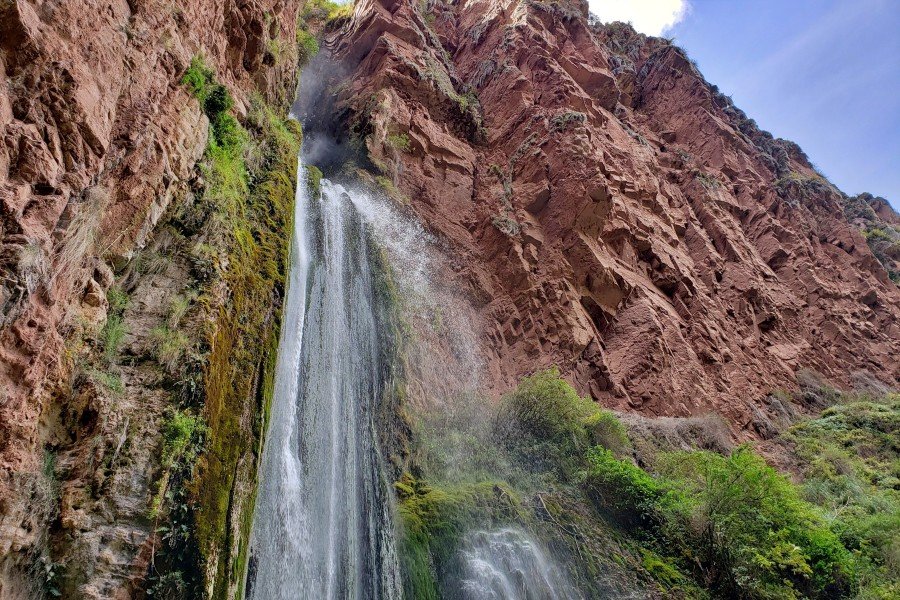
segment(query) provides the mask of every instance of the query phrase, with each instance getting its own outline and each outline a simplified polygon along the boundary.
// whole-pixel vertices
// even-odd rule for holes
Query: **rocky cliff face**
[[[199,383],[199,397],[211,397],[210,377],[225,378],[235,397],[243,393],[247,408],[231,416],[230,396],[205,408],[208,422],[258,421],[256,397],[273,326],[277,338],[278,276],[251,285],[235,278],[235,260],[225,258],[229,239],[204,215],[195,229],[183,227],[186,210],[208,197],[216,167],[196,168],[209,144],[209,105],[181,81],[193,58],[200,56],[234,99],[233,111],[249,130],[248,145],[283,136],[262,126],[267,110],[282,111],[293,96],[297,70],[296,23],[302,0],[57,2],[2,0],[0,8],[0,202],[0,572],[0,598],[37,597],[44,593],[74,597],[128,597],[143,587],[148,564],[162,543],[152,530],[166,520],[150,502],[170,492],[165,483],[184,452],[164,458],[172,448],[167,432],[176,410],[173,390],[186,381]],[[216,581],[237,556],[241,525],[229,519],[228,542],[221,540],[230,508],[252,499],[256,426],[245,426],[246,435],[231,438],[229,456],[211,451],[200,462],[200,474],[224,482],[225,498],[209,498],[207,514],[221,525],[209,526],[206,581]],[[288,196],[270,226],[290,217],[296,146],[282,158],[268,141],[255,146],[264,165],[245,168],[264,182],[266,170],[284,169],[269,189],[274,196],[283,180]],[[221,337],[239,330],[226,316],[235,309],[260,314],[255,337],[244,349],[255,354],[245,365]],[[276,245],[242,248],[257,260],[277,259],[287,242],[287,221]],[[198,283],[199,252],[218,243],[209,276]],[[179,380],[194,350],[199,358],[194,379]],[[161,348],[178,348],[167,368]]]
[[[336,131],[349,131],[342,141],[363,146],[389,192],[406,201],[435,234],[446,242],[457,263],[457,276],[478,306],[494,381],[501,390],[524,374],[555,363],[581,390],[608,406],[653,415],[686,416],[714,411],[723,414],[739,437],[770,435],[778,407],[767,394],[779,388],[795,389],[798,370],[817,371],[841,386],[868,376],[895,387],[899,380],[900,291],[844,211],[849,200],[819,174],[798,146],[765,133],[704,79],[682,50],[661,39],[644,37],[623,24],[603,25],[590,22],[585,1],[489,0],[420,3],[395,0],[359,0],[353,20],[329,40],[344,69],[333,90],[338,103]],[[897,219],[884,201],[867,212]]]
[[[0,598],[55,596],[90,598],[167,597],[239,595],[279,318],[298,129],[282,118],[297,76],[296,18],[304,0],[71,2],[0,0],[0,318]],[[578,388],[608,406],[649,415],[722,414],[738,437],[770,436],[786,408],[770,393],[820,373],[839,385],[899,383],[900,293],[896,285],[900,220],[883,200],[866,195],[848,198],[819,175],[798,146],[765,133],[702,78],[682,51],[663,40],[641,36],[625,26],[591,24],[583,1],[500,0],[357,0],[353,18],[331,31],[327,43],[343,67],[333,71],[324,125],[353,151],[364,150],[387,193],[404,202],[437,237],[451,258],[452,274],[475,307],[491,386],[501,392],[525,374],[556,364]]]

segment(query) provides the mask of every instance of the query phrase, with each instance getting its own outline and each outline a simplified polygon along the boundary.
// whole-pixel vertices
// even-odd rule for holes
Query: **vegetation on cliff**
[[[240,584],[247,559],[247,544],[256,485],[256,471],[271,393],[291,230],[297,159],[301,138],[300,124],[280,117],[258,97],[252,97],[250,110],[243,125],[231,112],[233,102],[227,89],[217,81],[211,69],[198,56],[182,80],[202,106],[210,122],[209,143],[200,169],[204,189],[197,199],[180,207],[170,224],[193,242],[189,252],[197,293],[187,301],[205,314],[203,335],[189,335],[195,347],[178,351],[188,338],[165,327],[158,332],[160,357],[174,372],[175,385],[182,391],[181,407],[171,413],[166,429],[162,478],[152,507],[164,544],[151,575],[151,591],[154,598],[199,596],[203,587],[215,598],[230,597]],[[188,352],[194,360],[181,360]]]
[[[633,579],[632,585],[673,597],[790,598],[888,598],[897,595],[900,533],[898,489],[900,406],[896,396],[860,398],[836,395],[840,402],[817,418],[799,422],[778,441],[796,448],[800,483],[777,471],[747,444],[723,453],[697,449],[655,452],[639,467],[624,425],[613,415],[578,395],[554,370],[527,377],[489,419],[475,419],[463,409],[451,417],[425,419],[416,426],[415,476],[406,474],[396,483],[402,521],[406,593],[413,597],[436,598],[456,567],[459,539],[471,529],[516,522],[532,529],[571,566],[571,577],[586,594],[603,592],[597,575]]]

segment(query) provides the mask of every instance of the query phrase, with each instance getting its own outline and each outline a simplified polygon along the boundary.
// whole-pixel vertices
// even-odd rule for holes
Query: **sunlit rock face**
[[[771,415],[765,397],[774,388],[795,389],[798,369],[815,369],[840,386],[860,370],[892,386],[898,382],[900,292],[845,214],[845,197],[822,178],[797,146],[765,133],[706,82],[682,51],[663,40],[639,35],[626,26],[591,24],[584,2],[482,1],[420,4],[393,0],[361,0],[353,19],[328,40],[343,65],[334,83],[335,114],[346,142],[358,143],[456,259],[456,277],[477,305],[491,379],[502,390],[526,372],[556,363],[578,388],[609,406],[659,415],[723,414],[740,437],[765,435]]]

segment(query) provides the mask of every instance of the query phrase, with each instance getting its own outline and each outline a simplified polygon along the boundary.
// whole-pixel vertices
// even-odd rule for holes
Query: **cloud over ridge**
[[[658,36],[675,25],[683,19],[690,8],[688,0],[589,0],[590,10],[603,22],[621,21],[626,22],[631,22],[636,30],[645,34]]]

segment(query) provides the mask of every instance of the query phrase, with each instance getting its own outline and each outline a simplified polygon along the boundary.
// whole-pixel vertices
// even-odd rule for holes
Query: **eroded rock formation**
[[[841,385],[860,370],[894,387],[900,376],[900,292],[845,214],[846,197],[820,175],[798,146],[763,132],[702,77],[683,51],[664,40],[642,36],[623,24],[601,25],[589,21],[586,2],[487,0],[418,3],[395,0],[359,0],[353,21],[329,40],[345,71],[335,92],[349,144],[361,140],[369,156],[432,231],[447,242],[482,317],[493,375],[501,390],[524,374],[555,363],[586,393],[608,406],[653,415],[686,416],[714,411],[723,414],[740,436],[762,435],[766,428],[765,397],[774,389],[795,387],[798,369],[816,370]],[[876,208],[892,220],[896,216],[884,202]]]
[[[188,282],[184,261],[144,270],[131,260],[149,245],[145,255],[163,256],[178,243],[158,226],[171,207],[191,199],[204,185],[195,166],[206,150],[209,120],[181,80],[193,57],[202,56],[234,98],[236,115],[246,116],[254,93],[273,106],[285,107],[293,96],[297,70],[296,23],[302,0],[204,1],[115,1],[57,2],[4,0],[0,6],[0,174],[0,598],[35,597],[61,585],[67,564],[70,570],[66,597],[125,598],[141,587],[155,543],[149,502],[159,476],[163,413],[173,403],[154,370],[132,363],[119,369],[110,387],[85,379],[82,361],[101,350],[82,347],[81,334],[108,320],[107,292],[116,278],[125,279],[136,298],[120,317],[132,327],[125,335],[123,351],[133,357],[159,343],[150,330],[164,321],[169,305]],[[48,540],[48,521],[56,520],[54,540]],[[61,545],[51,560],[48,545]],[[66,564],[50,564],[62,556]]]

